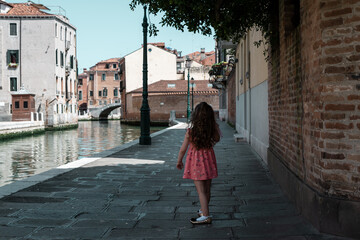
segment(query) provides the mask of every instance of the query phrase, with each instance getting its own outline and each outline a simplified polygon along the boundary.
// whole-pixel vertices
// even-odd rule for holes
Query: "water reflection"
[[[16,139],[4,142],[0,142],[0,186],[16,180],[24,178],[64,164],[120,145],[133,140],[139,138],[140,134],[140,127],[124,125],[117,121],[93,121],[89,122],[79,122],[79,128],[74,130],[47,132],[41,135],[26,137],[22,139]],[[162,129],[152,127],[151,130],[153,132]]]

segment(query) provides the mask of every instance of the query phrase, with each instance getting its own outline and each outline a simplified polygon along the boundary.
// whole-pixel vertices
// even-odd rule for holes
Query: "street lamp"
[[[194,78],[193,77],[191,78],[192,82],[192,106],[191,110],[193,113],[194,105]]]
[[[188,70],[187,81],[188,79],[187,94],[187,122],[189,122],[190,114],[190,72],[191,60],[187,55],[186,63],[186,67]]]
[[[140,145],[151,145],[150,128],[150,109],[148,103],[148,88],[147,84],[148,78],[148,74],[147,53],[147,28],[148,26],[146,14],[146,6],[144,6],[144,12],[143,25],[142,23],[143,29],[143,87],[141,113],[141,135],[139,141]]]

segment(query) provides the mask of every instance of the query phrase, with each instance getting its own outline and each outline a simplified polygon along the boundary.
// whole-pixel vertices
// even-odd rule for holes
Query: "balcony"
[[[223,62],[217,63],[213,65],[209,72],[210,77],[209,82],[212,83],[214,87],[220,89],[224,89],[226,86],[227,80],[233,68],[235,63],[233,59],[230,59],[229,62]]]
[[[16,63],[9,63],[8,66],[10,68],[17,68],[18,64]]]

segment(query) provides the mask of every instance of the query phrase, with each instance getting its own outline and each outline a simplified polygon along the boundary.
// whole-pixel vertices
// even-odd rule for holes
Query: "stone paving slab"
[[[90,158],[76,167],[76,163],[72,163],[69,170],[63,165],[61,173],[35,185],[30,185],[26,188],[0,199],[0,239],[210,239],[278,239],[301,240],[329,239],[334,240],[343,238],[321,234],[305,220],[283,194],[264,164],[245,142],[236,143],[233,138],[234,130],[224,123],[219,123],[224,136],[215,147],[219,170],[219,177],[213,180],[212,197],[210,204],[210,211],[213,216],[213,224],[203,226],[193,226],[189,221],[200,207],[195,188],[191,180],[182,179],[182,172],[176,169],[177,154],[185,134],[184,125],[180,125],[153,135],[151,146],[141,146],[134,142],[121,147],[98,154],[96,160]]]

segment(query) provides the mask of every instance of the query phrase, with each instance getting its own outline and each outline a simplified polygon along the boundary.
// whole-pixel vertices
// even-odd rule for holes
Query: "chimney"
[[[205,48],[201,48],[200,56],[200,60],[206,59],[205,58]]]

